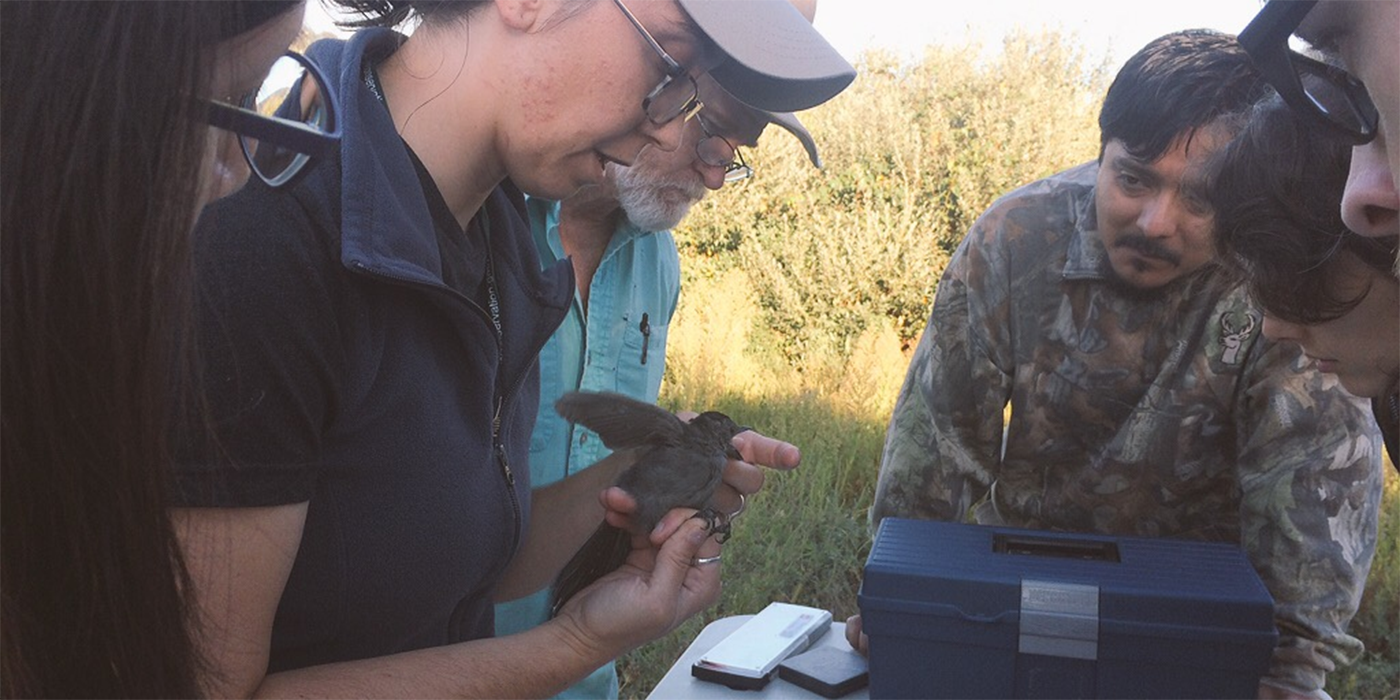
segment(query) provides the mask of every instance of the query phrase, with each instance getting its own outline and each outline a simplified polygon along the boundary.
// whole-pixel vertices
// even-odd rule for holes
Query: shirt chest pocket
[[[664,373],[665,347],[669,325],[648,312],[638,312],[623,320],[618,354],[615,358],[614,374],[616,381],[614,391],[653,401],[658,394]]]

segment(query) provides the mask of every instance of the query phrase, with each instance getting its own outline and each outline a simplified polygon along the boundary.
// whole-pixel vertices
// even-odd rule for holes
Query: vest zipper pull
[[[504,397],[498,397],[496,409],[492,421],[492,440],[503,475],[509,486],[515,486],[515,480],[507,458],[501,438],[502,413],[503,409]]]
[[[503,445],[498,441],[496,444],[496,451],[503,475],[509,486],[515,486],[515,481],[512,470],[509,465]]]

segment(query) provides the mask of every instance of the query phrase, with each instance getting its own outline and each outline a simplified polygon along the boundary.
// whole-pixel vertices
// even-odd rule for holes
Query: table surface
[[[739,627],[754,615],[739,615],[719,619],[707,625],[668,671],[648,697],[648,700],[692,699],[699,700],[766,700],[771,699],[824,700],[823,696],[792,684],[776,676],[760,691],[735,690],[716,683],[698,680],[691,675],[691,665],[707,651]],[[852,651],[845,638],[845,623],[833,621],[827,633],[812,645],[811,649],[827,646]],[[842,697],[842,700],[868,700],[868,687],[863,687]]]

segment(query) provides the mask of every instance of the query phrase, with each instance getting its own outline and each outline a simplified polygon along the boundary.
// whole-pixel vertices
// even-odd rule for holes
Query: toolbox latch
[[[1045,581],[1023,580],[1021,586],[1019,633],[1019,652],[1051,656],[1091,660],[1096,660],[1099,623],[1099,591],[1098,586]]]

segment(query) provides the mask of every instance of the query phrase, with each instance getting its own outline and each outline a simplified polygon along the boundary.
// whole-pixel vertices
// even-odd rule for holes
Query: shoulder
[[[998,199],[976,220],[948,266],[948,275],[964,277],[974,285],[1009,284],[1013,279],[1033,274],[1035,270],[1048,270],[1057,276],[1062,271],[1070,247],[1086,218],[1092,214],[1093,188],[1098,165],[1089,163],[1017,188]]]
[[[680,265],[678,247],[672,231],[668,230],[654,232],[637,239],[636,244],[644,247],[666,271],[673,271],[678,274]]]
[[[293,188],[274,190],[258,183],[213,204],[203,211],[196,227],[195,253],[201,294],[217,306],[244,305],[253,308],[284,304],[290,300],[309,303],[322,296],[341,272],[338,188],[338,170],[337,163],[324,162]]]
[[[995,201],[978,219],[974,226],[974,233],[987,243],[1034,245],[1038,241],[1070,236],[1075,230],[1086,207],[1092,204],[1093,190],[1098,168],[1096,163],[1087,163],[1014,189]],[[1034,235],[1033,239],[1021,241],[1029,235]]]
[[[251,182],[240,191],[210,204],[200,215],[195,229],[202,250],[239,252],[263,258],[272,258],[309,246],[322,248],[333,239],[338,242],[340,225],[340,170],[338,158],[333,156],[317,164],[294,186],[274,189],[259,182]]]
[[[1256,415],[1262,423],[1255,428],[1265,433],[1297,434],[1306,442],[1320,448],[1341,437],[1371,436],[1376,429],[1369,403],[1348,393],[1334,375],[1319,371],[1295,343],[1276,342],[1264,337],[1260,331],[1263,319],[1252,310],[1233,314],[1224,311],[1213,320],[1210,332],[1220,337],[1219,346],[1224,353],[1229,354],[1232,334],[1239,336],[1249,349],[1240,394],[1247,415]]]

